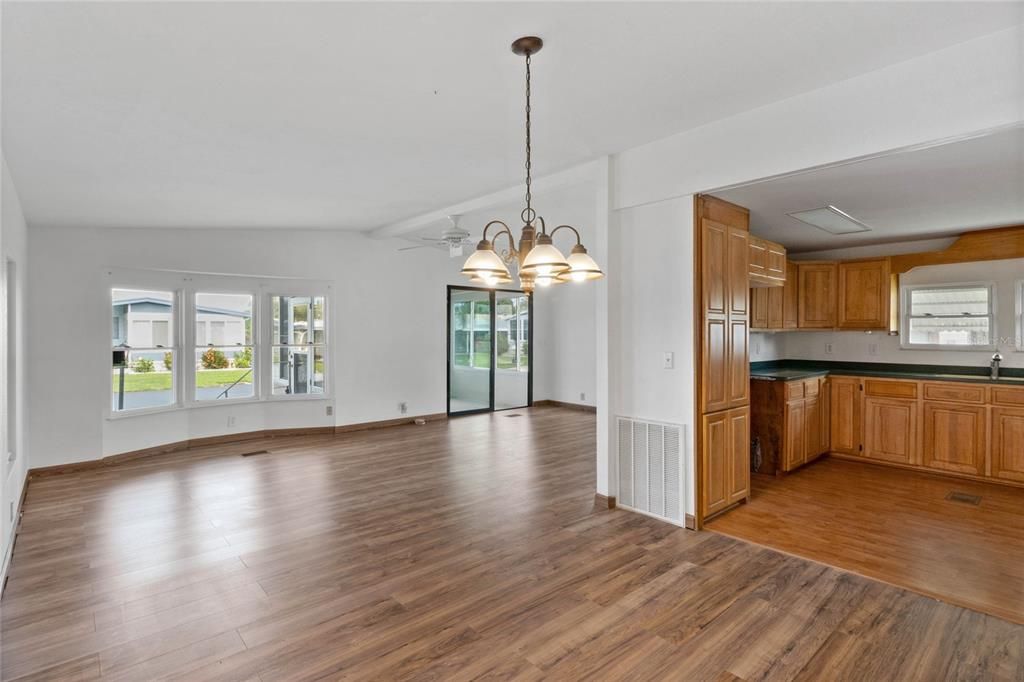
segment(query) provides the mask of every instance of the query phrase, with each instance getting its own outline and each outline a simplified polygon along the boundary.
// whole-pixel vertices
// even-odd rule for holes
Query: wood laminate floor
[[[594,415],[540,407],[512,419],[505,413],[344,435],[267,440],[221,446],[32,481],[2,611],[2,669],[5,679],[258,680],[354,679],[872,680],[1024,680],[1023,627],[719,534],[690,532],[638,514],[594,508]],[[269,453],[241,458],[240,453],[266,448]]]
[[[839,567],[957,604],[1024,624],[1024,489],[970,481],[825,457],[789,475],[778,477],[753,475],[751,501],[707,524],[709,529]],[[981,498],[976,506],[946,499],[954,490]]]

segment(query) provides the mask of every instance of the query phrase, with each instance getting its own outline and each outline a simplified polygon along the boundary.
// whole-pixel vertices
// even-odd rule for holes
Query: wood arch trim
[[[945,250],[898,255],[891,257],[891,273],[901,274],[920,266],[1019,258],[1024,258],[1024,224],[1006,227],[969,232],[962,235]]]

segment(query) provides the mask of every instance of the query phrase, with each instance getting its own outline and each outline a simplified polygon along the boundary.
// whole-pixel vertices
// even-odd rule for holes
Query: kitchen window
[[[994,285],[990,283],[949,285],[907,286],[902,289],[903,319],[901,338],[901,347],[907,349],[981,350],[993,349],[996,331],[994,315],[995,297]]]

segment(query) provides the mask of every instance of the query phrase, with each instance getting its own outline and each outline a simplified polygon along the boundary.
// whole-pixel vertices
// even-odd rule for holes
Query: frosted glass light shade
[[[536,244],[529,252],[523,262],[520,269],[526,272],[531,272],[539,276],[556,276],[569,269],[569,265],[564,255],[552,244],[550,236],[542,234],[537,238]]]
[[[572,250],[567,260],[570,269],[558,275],[559,281],[567,281],[580,282],[602,278],[604,275],[597,264],[582,245],[577,244]]]
[[[471,278],[475,277],[486,282],[491,279],[500,280],[511,282],[511,276],[506,265],[494,250],[490,242],[483,239],[478,245],[476,250],[469,257],[464,264],[461,273]]]

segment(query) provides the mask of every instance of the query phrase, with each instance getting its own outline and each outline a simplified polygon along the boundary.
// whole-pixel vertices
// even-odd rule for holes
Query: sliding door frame
[[[533,401],[534,342],[533,295],[518,289],[508,289],[454,285],[447,285],[446,297],[446,416],[460,416],[522,408],[507,408],[495,409],[495,388],[497,355],[496,314],[496,293],[506,293],[526,296],[528,303],[528,329],[527,338],[529,363],[527,381],[527,407],[532,407]],[[451,307],[452,291],[487,292],[489,297],[490,334],[489,403],[488,407],[451,413],[452,335],[452,322]]]

